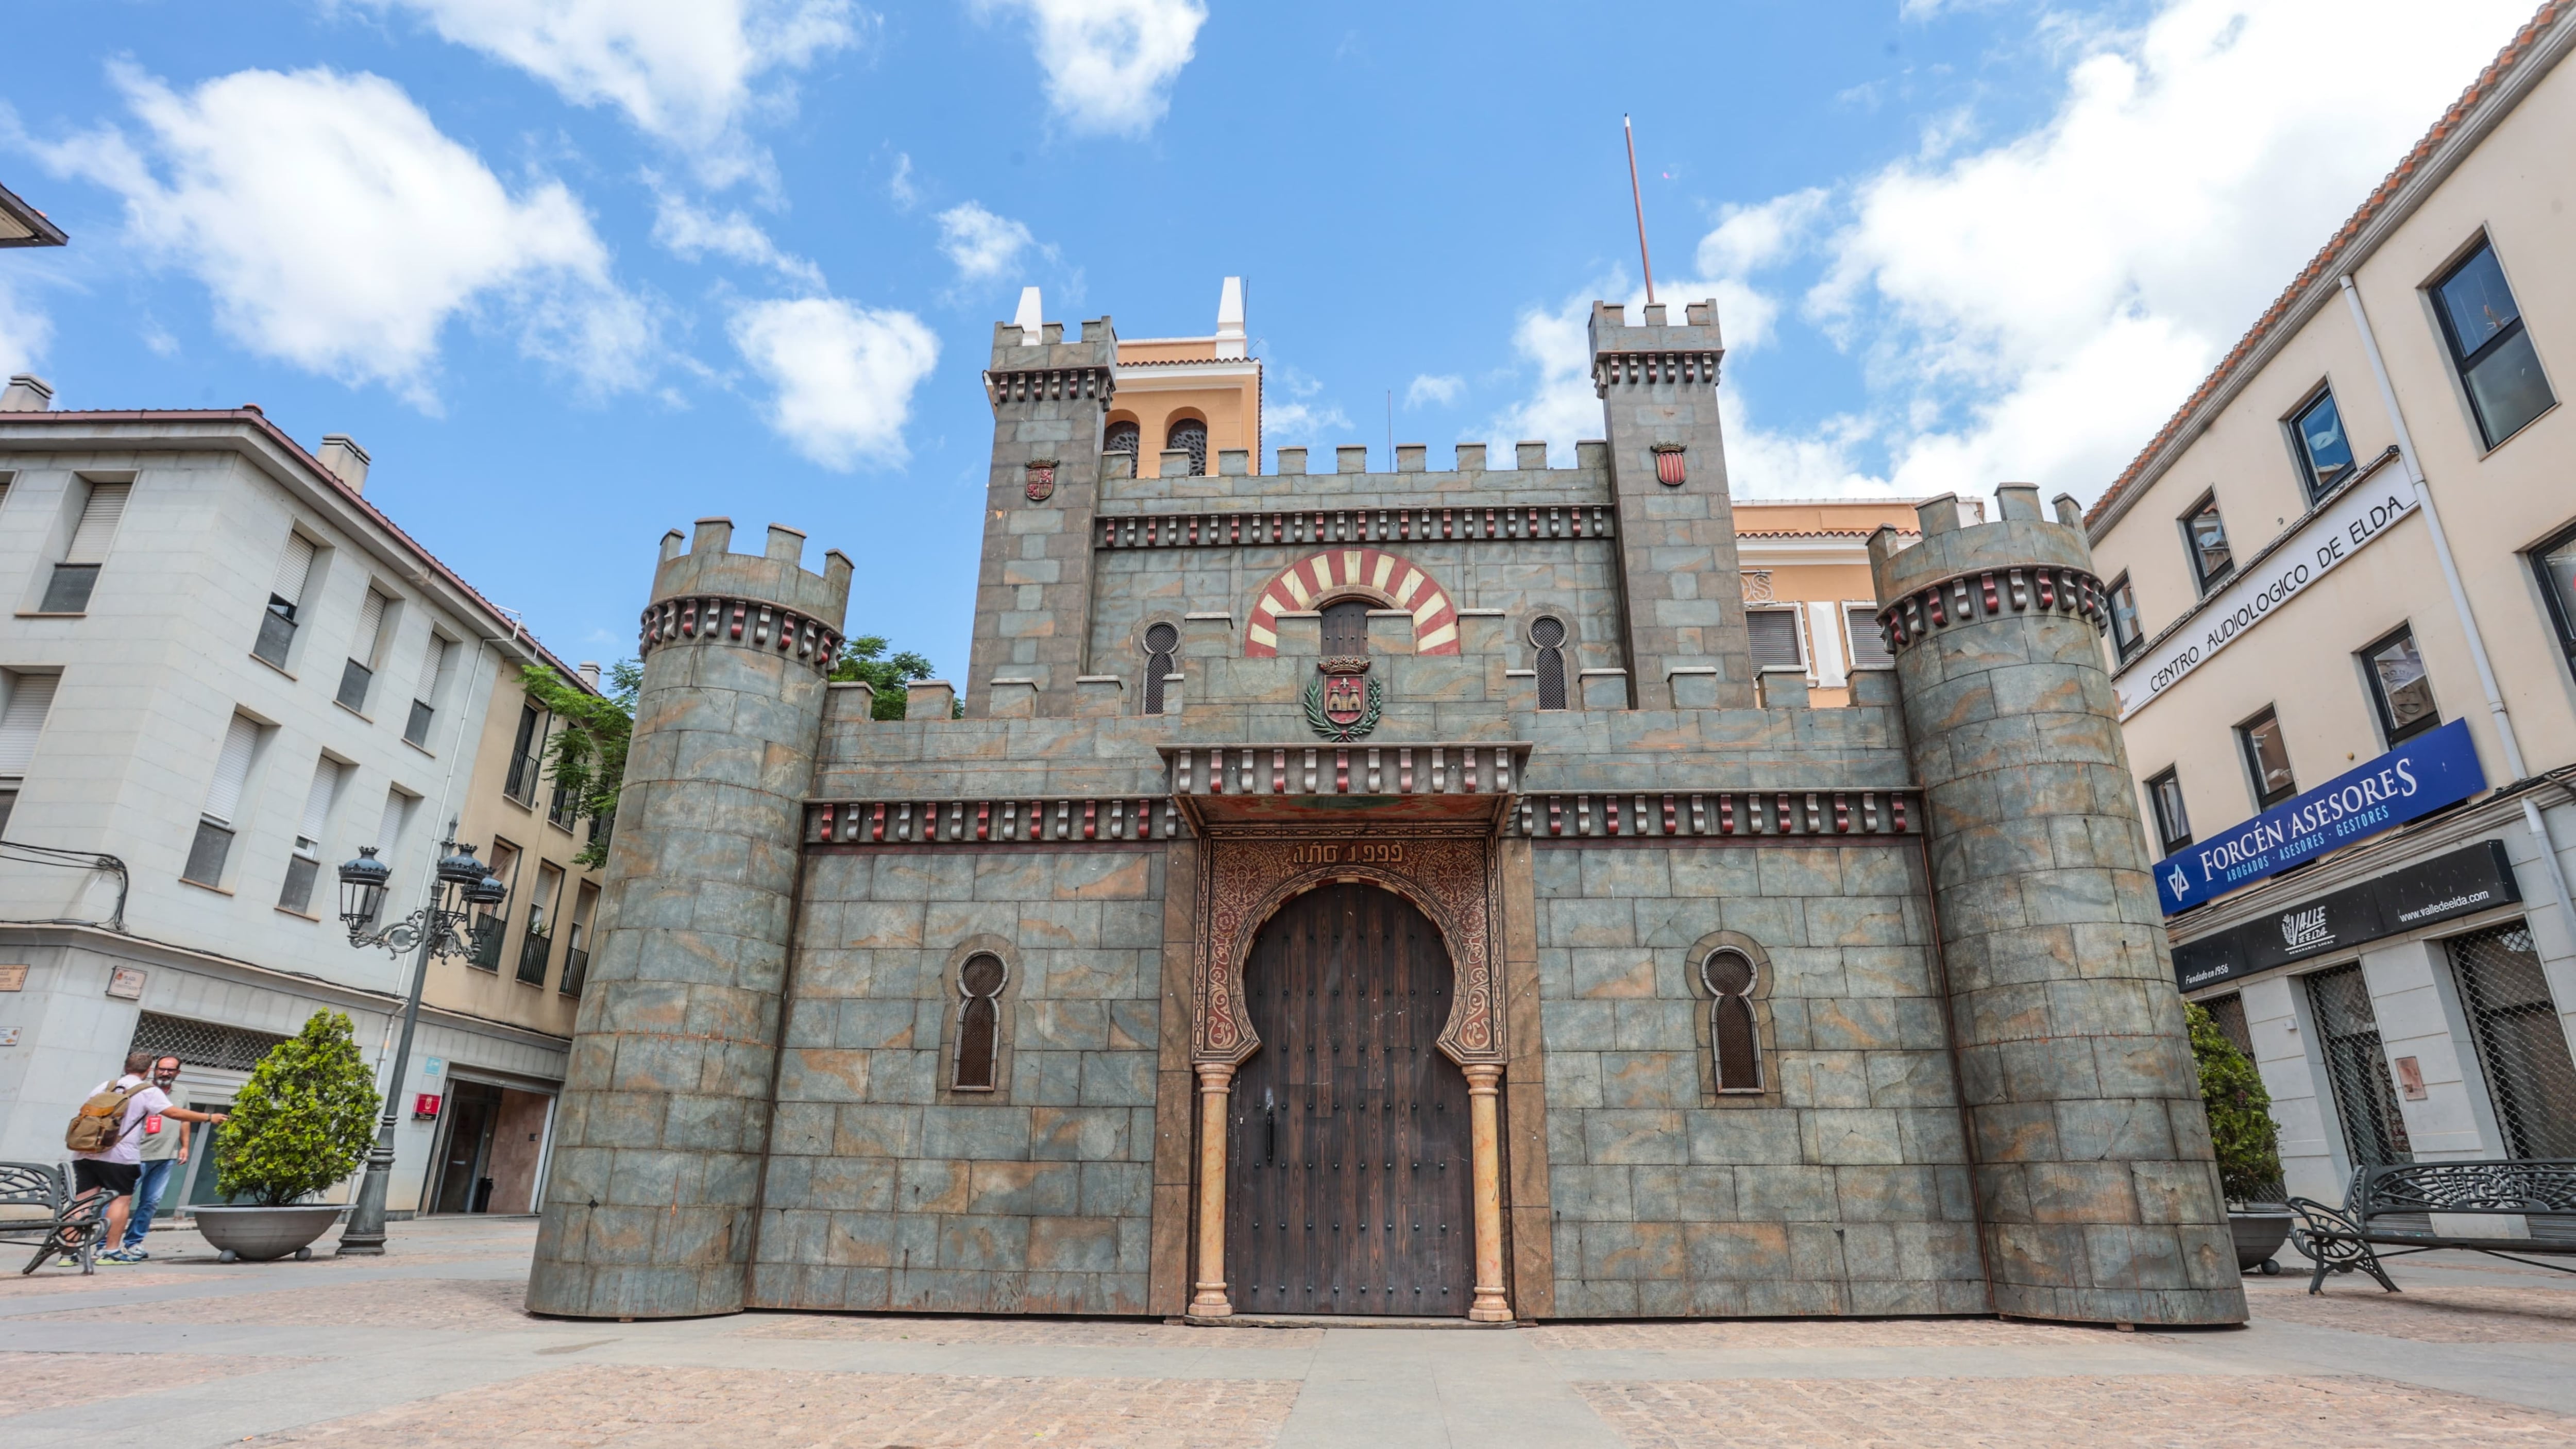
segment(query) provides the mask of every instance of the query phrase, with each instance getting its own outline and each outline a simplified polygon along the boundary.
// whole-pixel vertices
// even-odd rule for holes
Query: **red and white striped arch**
[[[1399,555],[1373,548],[1325,550],[1293,563],[1270,580],[1257,595],[1245,636],[1246,657],[1276,657],[1278,615],[1307,610],[1336,595],[1363,594],[1386,606],[1409,610],[1414,618],[1416,653],[1424,655],[1454,655],[1460,652],[1457,611],[1452,598],[1427,571]]]

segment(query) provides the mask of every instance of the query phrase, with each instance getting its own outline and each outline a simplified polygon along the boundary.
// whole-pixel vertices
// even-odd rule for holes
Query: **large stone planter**
[[[220,1249],[221,1261],[265,1261],[290,1256],[310,1258],[309,1246],[347,1209],[341,1204],[271,1206],[212,1206],[195,1209],[194,1221],[210,1246]]]
[[[2236,1211],[2228,1214],[2240,1272],[2260,1271],[2268,1275],[2277,1274],[2280,1270],[2275,1256],[2289,1234],[2293,1218],[2288,1212],[2254,1211]]]

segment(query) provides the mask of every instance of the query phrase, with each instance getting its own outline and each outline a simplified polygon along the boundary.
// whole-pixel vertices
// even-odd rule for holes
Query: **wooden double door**
[[[1230,1099],[1225,1270],[1236,1312],[1464,1316],[1473,1301],[1474,1258],[1470,1103],[1463,1074],[1435,1045],[1451,1007],[1452,968],[1437,929],[1410,901],[1375,886],[1336,882],[1288,902],[1259,934],[1244,971],[1244,998],[1261,1046],[1236,1074]]]

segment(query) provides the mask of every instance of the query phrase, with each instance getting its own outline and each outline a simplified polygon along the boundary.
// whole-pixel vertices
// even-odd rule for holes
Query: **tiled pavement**
[[[2576,1279],[2446,1254],[2399,1263],[2400,1296],[2346,1278],[2311,1300],[2300,1277],[2248,1280],[2257,1319],[2247,1330],[2131,1334],[1991,1319],[1553,1325],[1510,1331],[1196,1329],[1146,1322],[756,1314],[676,1323],[584,1323],[531,1319],[518,1310],[533,1224],[454,1219],[395,1225],[395,1251],[383,1259],[219,1266],[187,1232],[155,1233],[150,1267],[0,1278],[0,1445],[23,1449],[117,1445],[537,1446],[618,1449],[1063,1445],[1196,1449],[1273,1446],[1842,1446],[2169,1446],[2576,1445]]]

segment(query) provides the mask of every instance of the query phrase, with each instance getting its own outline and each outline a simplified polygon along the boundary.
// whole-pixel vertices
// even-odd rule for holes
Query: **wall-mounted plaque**
[[[24,989],[30,967],[25,964],[0,964],[0,992],[16,992]]]
[[[114,969],[106,992],[110,997],[129,1000],[140,1000],[147,980],[147,973],[139,968],[126,967]]]

